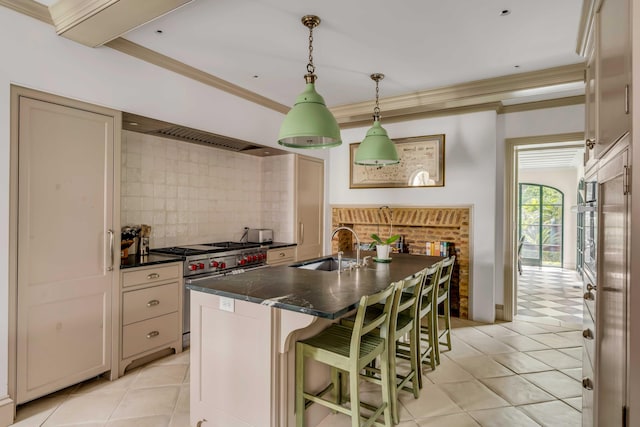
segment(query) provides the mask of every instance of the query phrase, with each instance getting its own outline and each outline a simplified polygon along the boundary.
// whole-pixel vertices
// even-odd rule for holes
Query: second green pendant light
[[[376,90],[375,105],[373,117],[374,121],[373,125],[368,131],[365,138],[360,144],[356,151],[355,156],[354,163],[359,165],[380,166],[390,165],[399,163],[399,159],[395,145],[388,136],[387,131],[380,125],[379,90],[379,81],[384,78],[384,74],[376,73],[370,76],[376,83]]]

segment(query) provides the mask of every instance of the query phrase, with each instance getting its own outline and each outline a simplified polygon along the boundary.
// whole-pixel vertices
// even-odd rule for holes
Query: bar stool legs
[[[296,420],[297,427],[304,427],[304,416],[306,407],[312,403],[317,403],[336,411],[350,416],[352,427],[374,426],[392,427],[391,386],[392,382],[390,374],[389,353],[389,329],[391,316],[392,294],[400,284],[392,283],[388,288],[376,294],[362,297],[359,304],[353,328],[334,324],[314,336],[297,342],[296,347],[296,382],[295,386]],[[332,368],[331,383],[319,393],[311,393],[304,391],[305,372],[305,363],[306,358],[315,360]],[[359,383],[363,379],[381,385],[382,403],[377,408],[360,402]],[[349,397],[351,401],[350,409],[342,406],[341,377],[344,372],[349,375]],[[381,364],[379,378],[371,378],[360,373],[379,356]],[[382,313],[374,310],[374,315],[367,317],[367,313],[372,306],[384,302]],[[360,413],[362,405],[374,413],[367,419],[363,419]],[[327,392],[334,390],[332,401],[323,397]],[[385,423],[377,421],[381,415]],[[379,334],[369,333],[379,329]]]
[[[435,340],[434,344],[436,349],[436,363],[440,364],[440,344],[447,346],[448,350],[452,349],[451,340],[450,300],[450,284],[456,257],[452,256],[443,261],[437,290],[436,303],[434,309],[434,316]],[[438,317],[438,309],[441,304],[443,305],[444,328],[439,332]],[[444,342],[441,340],[445,338]]]

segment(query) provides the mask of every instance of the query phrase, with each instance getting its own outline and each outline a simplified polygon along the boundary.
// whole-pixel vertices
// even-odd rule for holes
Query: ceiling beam
[[[381,99],[381,104],[384,104],[383,114],[385,121],[400,115],[427,113],[431,111],[445,109],[452,109],[497,103],[507,99],[517,98],[518,92],[529,89],[534,89],[584,81],[584,63],[578,63],[554,68],[475,81],[434,89],[427,90],[416,93]],[[365,122],[371,121],[372,110],[370,101],[330,108],[340,125]]]

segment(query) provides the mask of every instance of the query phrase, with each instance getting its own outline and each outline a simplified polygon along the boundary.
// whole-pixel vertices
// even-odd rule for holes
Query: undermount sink
[[[338,270],[338,259],[333,257],[327,257],[321,259],[306,261],[301,262],[290,265],[292,267],[311,270],[326,271],[334,271]],[[343,258],[342,263],[340,267],[342,269],[348,268],[350,263],[355,263],[356,259],[347,258]]]

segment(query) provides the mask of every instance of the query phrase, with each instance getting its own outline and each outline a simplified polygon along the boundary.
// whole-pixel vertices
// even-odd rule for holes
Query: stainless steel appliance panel
[[[598,194],[600,210],[597,289],[598,297],[596,308],[596,322],[597,338],[595,371],[596,377],[595,412],[597,421],[596,426],[624,426],[622,415],[626,403],[627,347],[627,303],[626,298],[628,287],[627,241],[628,237],[627,221],[629,208],[625,185],[628,151],[624,150],[601,166],[598,174],[599,188]]]

